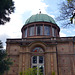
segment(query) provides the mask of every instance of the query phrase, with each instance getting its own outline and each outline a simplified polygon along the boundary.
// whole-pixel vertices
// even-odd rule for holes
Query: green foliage
[[[0,75],[3,75],[5,71],[8,71],[10,67],[10,65],[12,65],[11,59],[9,58],[7,58],[7,54],[5,50],[2,48],[2,44],[0,40]]]
[[[30,68],[24,71],[25,72],[20,72],[20,75],[36,75],[37,74],[37,70],[34,68]]]
[[[37,75],[37,71],[38,73],[39,75],[43,75],[40,69],[39,72],[37,70],[37,68],[30,68],[24,71],[25,72],[20,72],[20,75]]]
[[[5,23],[10,21],[10,19],[9,15],[13,12],[14,12],[14,7],[15,9],[14,4],[15,3],[11,0],[0,0],[0,24],[4,25]]]
[[[55,75],[55,72],[52,72],[52,75]]]

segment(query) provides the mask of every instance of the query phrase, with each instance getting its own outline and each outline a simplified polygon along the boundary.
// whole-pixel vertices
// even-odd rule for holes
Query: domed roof
[[[33,15],[29,18],[26,20],[25,25],[30,23],[37,22],[50,22],[54,24],[56,24],[56,23],[53,18],[49,16],[46,14],[40,14],[42,13],[34,15]]]

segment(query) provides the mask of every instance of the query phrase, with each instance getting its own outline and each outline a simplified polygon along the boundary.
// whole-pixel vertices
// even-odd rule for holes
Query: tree
[[[7,54],[5,50],[3,48],[2,42],[0,40],[0,75],[3,75],[5,71],[8,71],[10,67],[11,64],[12,66],[12,61],[11,63],[10,58],[7,58]]]
[[[15,6],[14,8],[14,2],[11,0],[0,0],[0,25],[4,25],[5,23],[10,21],[10,19],[9,15],[13,13],[14,11]]]
[[[37,68],[30,68],[24,71],[25,72],[20,72],[20,75],[37,75],[37,71],[38,72],[38,75],[43,75],[43,73],[42,73],[40,68],[39,73],[37,70]]]
[[[62,21],[63,23],[62,22],[63,26],[64,27],[65,27],[73,25],[72,21],[74,16],[73,12],[75,9],[75,0],[66,0],[62,2],[60,6],[60,15],[56,18],[58,21]]]

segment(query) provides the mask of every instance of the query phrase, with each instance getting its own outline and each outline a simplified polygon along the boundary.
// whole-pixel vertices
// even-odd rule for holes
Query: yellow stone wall
[[[39,41],[33,41],[33,42],[29,40],[25,41],[27,40],[22,41],[24,40],[20,40],[20,42],[11,42],[11,40],[8,40],[7,43],[7,48],[8,56],[11,57],[11,58],[13,62],[13,64],[10,68],[9,72],[6,73],[6,75],[19,75],[19,72],[23,71],[31,67],[31,57],[34,55],[43,55],[44,57],[44,74],[47,75],[51,75],[53,71],[54,73],[55,71],[55,75],[75,75],[75,61],[74,56],[75,58],[74,54],[75,44],[71,41],[63,41],[61,40],[56,42],[56,39],[54,43],[54,40],[50,42],[47,40],[49,39],[45,40],[43,40],[48,42]],[[40,53],[34,53],[33,54],[32,49],[36,47],[40,47],[43,48],[44,52]],[[28,42],[30,43],[27,43]]]

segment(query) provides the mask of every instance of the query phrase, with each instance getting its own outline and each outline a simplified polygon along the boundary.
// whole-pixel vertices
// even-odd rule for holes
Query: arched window
[[[37,47],[33,49],[33,52],[43,52],[43,49],[41,47]]]
[[[31,63],[32,65],[31,66],[32,68],[37,67],[37,75],[39,75],[39,70],[41,70],[42,75],[44,75],[44,56],[40,55],[36,56],[38,55],[34,55],[30,58],[32,59]],[[43,49],[39,47],[37,47],[33,49],[34,54],[35,52],[40,53],[38,52],[43,52]]]

